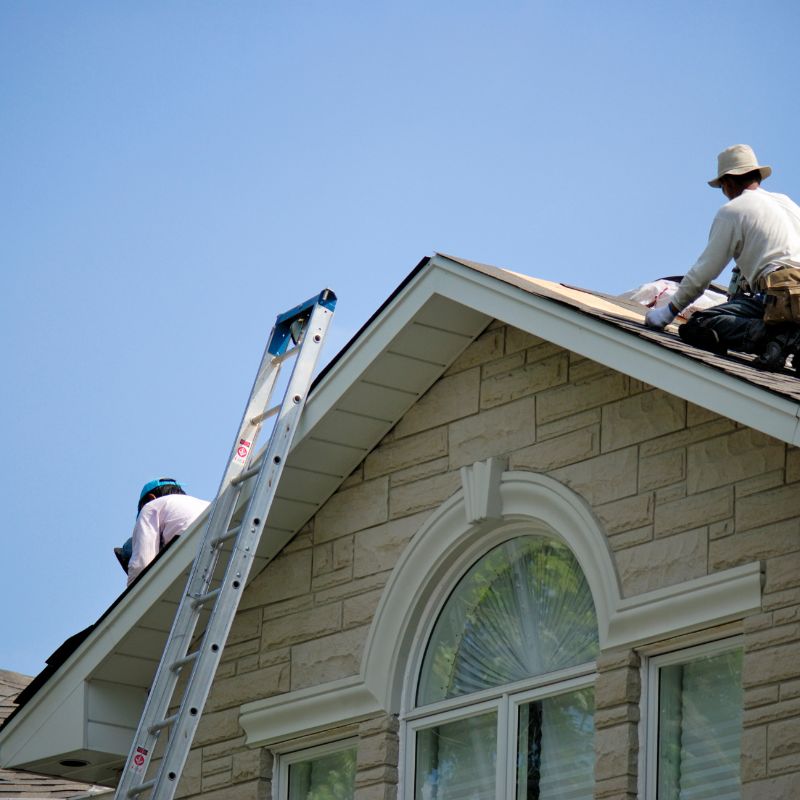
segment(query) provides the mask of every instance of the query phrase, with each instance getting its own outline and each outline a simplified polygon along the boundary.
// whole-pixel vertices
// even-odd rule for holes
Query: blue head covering
[[[152,492],[160,486],[168,485],[172,485],[182,489],[183,488],[175,479],[169,478],[159,478],[146,483],[142,488],[139,498],[139,503],[148,494]],[[137,507],[137,518],[139,511]]]

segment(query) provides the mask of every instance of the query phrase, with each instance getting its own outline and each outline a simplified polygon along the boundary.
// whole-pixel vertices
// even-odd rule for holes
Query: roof
[[[78,783],[57,777],[49,777],[16,770],[0,769],[0,798],[32,798],[44,800],[52,800],[52,798],[72,798],[88,794],[93,787],[83,783]],[[31,677],[7,670],[0,670],[0,721],[4,721],[15,707],[14,700],[17,696],[31,681]]]
[[[800,382],[791,373],[760,373],[747,355],[715,356],[682,343],[672,326],[665,331],[652,331],[643,326],[644,308],[625,300],[458,258],[438,254],[422,260],[319,376],[312,387],[253,565],[251,580],[291,540],[364,458],[494,318],[794,445],[800,443]],[[94,625],[66,642],[48,661],[48,666],[24,698],[24,704],[0,730],[0,762],[101,782],[113,782],[126,753],[195,551],[203,517],[158,558]],[[71,773],[59,764],[67,751],[92,762],[86,770]],[[54,734],[31,745],[30,732],[45,725]],[[249,481],[242,492],[244,503],[254,483]],[[82,725],[74,725],[74,715],[83,714]]]

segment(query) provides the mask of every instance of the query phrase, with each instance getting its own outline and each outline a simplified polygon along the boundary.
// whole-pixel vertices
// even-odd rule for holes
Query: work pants
[[[687,323],[679,326],[678,331],[682,340],[701,349],[724,355],[729,350],[755,354],[762,357],[756,360],[756,365],[763,369],[781,369],[787,356],[794,355],[792,364],[795,371],[800,371],[800,326],[793,323],[766,324],[763,320],[765,304],[761,295],[754,297],[738,295],[729,301],[694,314]],[[765,355],[768,343],[777,343],[780,350],[773,351],[771,355]]]
[[[763,320],[765,305],[761,298],[738,295],[727,302],[695,313],[685,324],[679,326],[678,331],[682,340],[699,348],[722,354],[729,350],[758,354],[762,353],[767,342],[773,334],[779,334],[778,326],[767,326]]]

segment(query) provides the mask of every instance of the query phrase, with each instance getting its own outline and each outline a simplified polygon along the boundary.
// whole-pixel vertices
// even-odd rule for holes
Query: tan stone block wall
[[[430,511],[460,488],[459,467],[494,455],[508,457],[509,468],[546,473],[570,487],[590,504],[607,535],[625,597],[754,560],[766,561],[763,615],[748,621],[745,633],[745,724],[743,774],[746,797],[780,797],[784,787],[800,777],[800,451],[694,405],[517,330],[494,322],[380,443],[290,545],[248,587],[197,739],[191,793],[211,797],[225,786],[263,785],[270,775],[235,770],[242,735],[236,720],[240,703],[357,674],[370,622],[392,569]],[[602,654],[597,679],[597,798],[636,797],[639,684],[638,656],[630,652]],[[387,719],[359,730],[358,800],[393,798],[396,788],[396,732]]]
[[[638,740],[639,704],[641,688],[640,673],[640,659],[634,651],[616,650],[601,654],[597,661],[597,676],[595,686],[595,799],[635,800],[637,793],[637,767],[639,751]]]

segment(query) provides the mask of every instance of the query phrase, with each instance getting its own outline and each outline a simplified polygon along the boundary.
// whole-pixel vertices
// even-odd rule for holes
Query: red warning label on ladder
[[[252,443],[249,441],[244,439],[240,439],[238,445],[234,461],[240,464],[243,464],[247,457],[250,448]]]
[[[148,750],[140,746],[137,746],[132,760],[130,770],[136,773],[145,773],[148,751]]]

